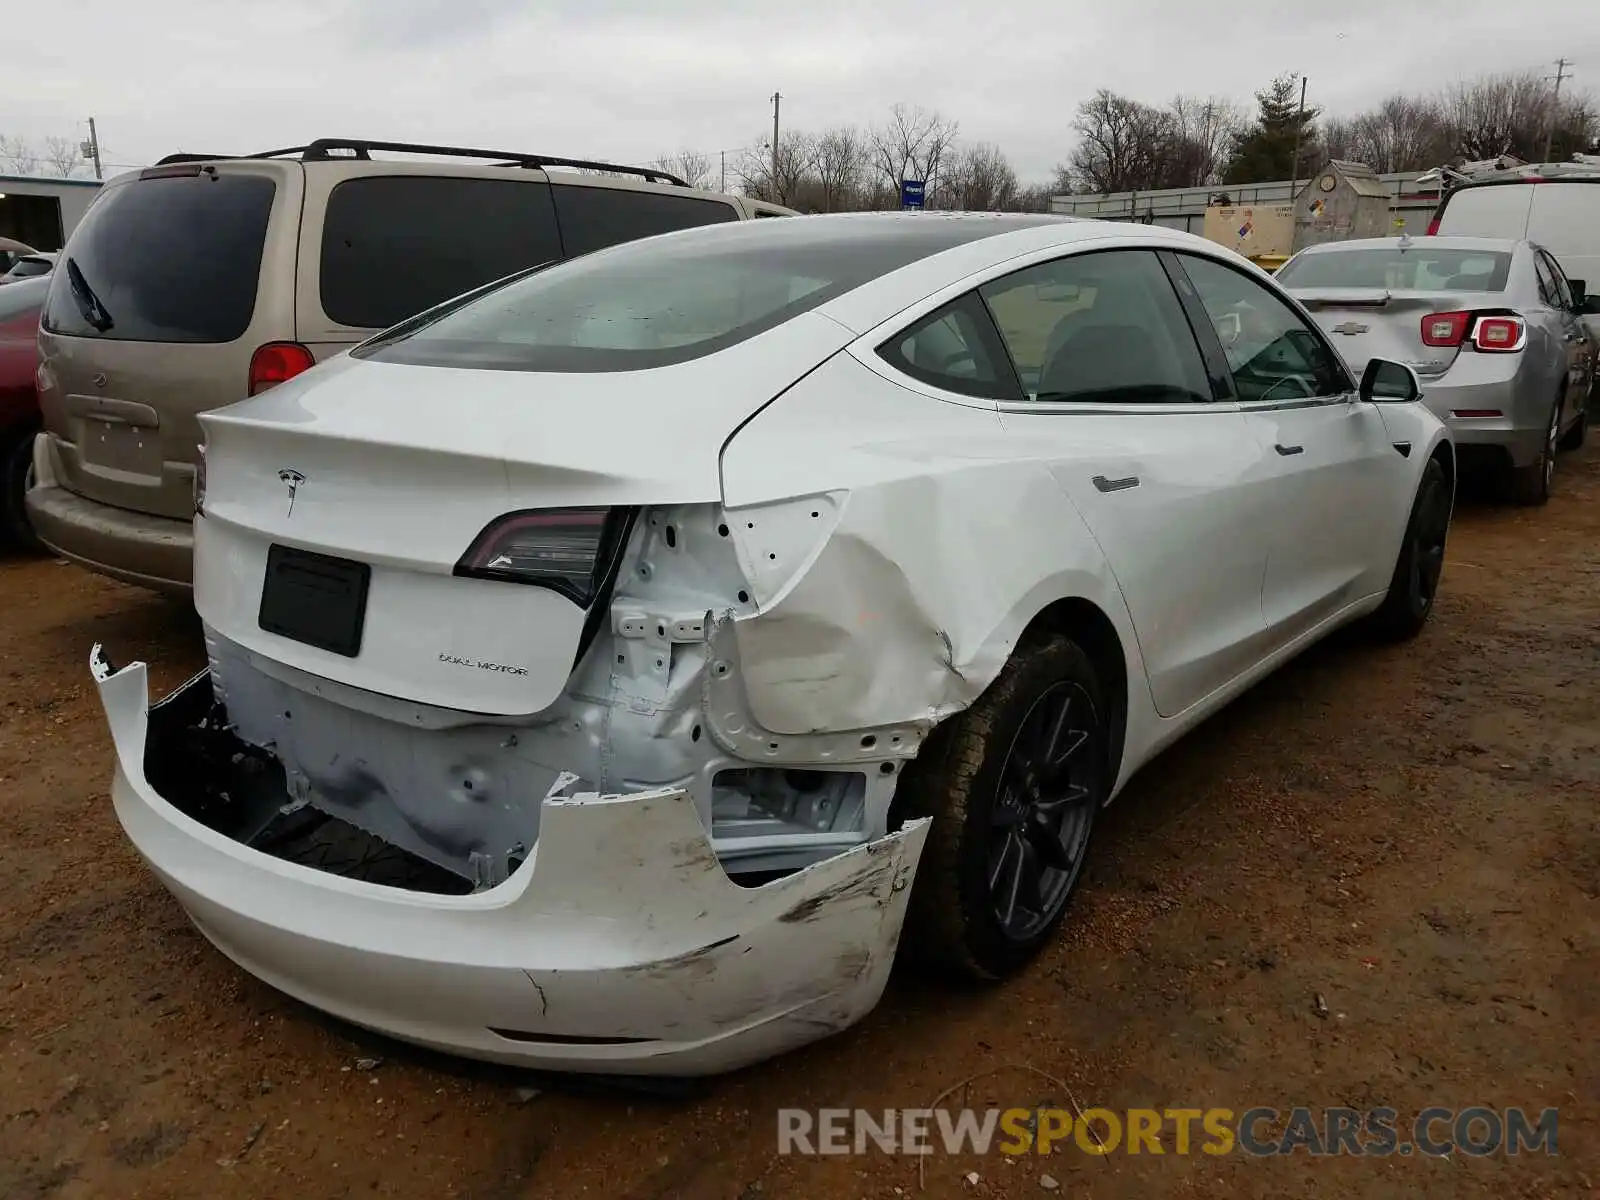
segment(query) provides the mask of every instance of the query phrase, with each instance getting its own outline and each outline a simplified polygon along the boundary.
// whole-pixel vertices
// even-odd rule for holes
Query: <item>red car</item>
[[[30,546],[35,543],[24,509],[24,495],[31,466],[33,440],[41,425],[35,378],[40,311],[51,280],[47,277],[21,279],[0,288],[0,541],[11,546]]]

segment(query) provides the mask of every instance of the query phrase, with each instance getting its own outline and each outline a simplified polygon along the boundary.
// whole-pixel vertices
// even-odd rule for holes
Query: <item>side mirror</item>
[[[1374,358],[1366,365],[1358,391],[1362,400],[1377,403],[1408,403],[1418,401],[1422,392],[1420,380],[1411,368],[1403,364],[1387,360]]]

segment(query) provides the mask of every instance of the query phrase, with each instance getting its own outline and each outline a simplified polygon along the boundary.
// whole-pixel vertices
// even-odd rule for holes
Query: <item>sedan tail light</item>
[[[1421,319],[1421,340],[1426,347],[1459,347],[1463,341],[1472,315],[1463,310],[1428,314]]]
[[[482,531],[456,565],[454,575],[527,584],[549,588],[587,609],[606,587],[615,568],[634,510],[619,508],[587,507],[512,512],[494,520]]]
[[[1512,316],[1485,316],[1477,319],[1472,332],[1473,344],[1478,351],[1501,353],[1508,353],[1520,350],[1525,342],[1525,324],[1520,318]]]
[[[1429,314],[1421,319],[1421,341],[1427,347],[1458,348],[1466,344],[1479,351],[1495,353],[1512,353],[1520,351],[1527,341],[1524,321],[1514,314],[1500,312],[1478,313],[1467,311],[1449,311]]]
[[[254,396],[305,371],[316,364],[311,351],[304,346],[293,342],[272,342],[261,346],[253,353],[249,366],[247,395]]]

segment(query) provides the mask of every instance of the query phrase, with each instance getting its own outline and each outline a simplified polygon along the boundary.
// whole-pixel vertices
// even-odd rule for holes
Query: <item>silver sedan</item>
[[[1542,505],[1549,497],[1558,449],[1577,448],[1586,437],[1586,398],[1595,375],[1597,347],[1582,322],[1584,281],[1568,280],[1551,254],[1527,240],[1450,237],[1398,237],[1329,243],[1302,250],[1279,270],[1277,278],[1333,338],[1358,377],[1372,358],[1394,359],[1414,367],[1422,381],[1425,402],[1450,427],[1464,465],[1473,457],[1500,473],[1513,501]]]

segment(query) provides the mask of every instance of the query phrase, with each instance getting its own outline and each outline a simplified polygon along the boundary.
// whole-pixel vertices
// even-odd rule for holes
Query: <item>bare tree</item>
[[[1550,114],[1550,88],[1537,73],[1489,76],[1451,86],[1444,95],[1444,107],[1457,153],[1469,160],[1491,159],[1506,153],[1526,159],[1536,158],[1542,145],[1542,134]]]
[[[711,158],[703,153],[685,148],[673,153],[660,155],[649,164],[653,168],[676,176],[692,187],[708,190],[713,190],[713,174]]]
[[[37,174],[41,164],[40,156],[29,141],[19,135],[0,135],[0,161],[4,162],[10,173],[21,176],[27,176]]]
[[[1171,152],[1178,138],[1174,115],[1102,88],[1093,97],[1081,104],[1072,126],[1080,138],[1069,157],[1071,177],[1092,192],[1114,192],[1151,189],[1170,186],[1166,178],[1173,161]]]
[[[753,197],[792,207],[800,198],[802,192],[813,179],[813,163],[815,159],[815,139],[804,131],[792,130],[781,133],[775,153],[770,142],[741,154],[737,168],[745,192]]]
[[[1342,143],[1336,151],[1328,134],[1333,131],[1333,123],[1325,130],[1324,141],[1332,158],[1347,158],[1367,164],[1380,173],[1426,169],[1447,160],[1453,152],[1453,140],[1438,99],[1394,94],[1370,111],[1339,123],[1337,131]]]
[[[958,125],[937,112],[899,103],[891,107],[889,119],[870,133],[872,155],[883,190],[893,194],[897,206],[901,183],[907,180],[923,180],[928,195],[938,190],[944,169],[957,139]]]
[[[941,185],[934,201],[937,207],[979,212],[1005,211],[1013,204],[1018,192],[1018,181],[1014,170],[998,146],[992,143],[976,143],[959,149],[950,156]]]
[[[54,136],[45,139],[43,153],[44,162],[60,177],[70,177],[82,166],[81,149],[78,143],[66,138]]]
[[[868,138],[853,126],[838,126],[824,132],[816,141],[814,151],[814,167],[819,193],[820,208],[825,212],[848,210],[859,205],[863,181],[870,167]]]
[[[1213,96],[1204,99],[1179,95],[1169,105],[1176,143],[1173,148],[1176,159],[1167,173],[1182,176],[1176,186],[1204,186],[1219,183],[1234,139],[1245,123],[1245,115],[1239,106],[1225,97]]]

